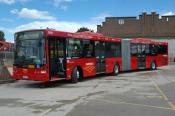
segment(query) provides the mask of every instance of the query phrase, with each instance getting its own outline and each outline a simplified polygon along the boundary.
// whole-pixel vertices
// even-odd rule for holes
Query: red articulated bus
[[[128,39],[114,38],[109,38],[97,33],[87,32],[74,33],[64,32],[54,30],[46,29],[40,30],[28,30],[15,33],[15,55],[13,71],[13,77],[18,80],[27,80],[46,81],[50,81],[63,79],[70,80],[75,83],[84,78],[88,77],[92,77],[98,74],[104,73],[105,74],[110,74],[112,73],[117,75],[120,71],[125,71],[141,69],[151,69],[155,70],[157,67],[167,65],[168,63],[168,44],[164,42],[159,42],[153,41],[149,39],[139,38]]]

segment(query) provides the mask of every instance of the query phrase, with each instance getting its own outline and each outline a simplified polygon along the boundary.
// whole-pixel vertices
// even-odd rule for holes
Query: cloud
[[[68,6],[61,6],[60,8],[65,11],[68,9]]]
[[[18,12],[18,10],[16,9],[14,9],[10,11],[12,14],[17,14]]]
[[[73,1],[74,0],[49,0],[55,5],[53,6],[57,6],[57,7],[62,5],[63,4],[69,3]]]
[[[67,10],[70,3],[76,0],[47,0],[51,2],[50,3],[54,5],[56,7],[60,8],[62,10],[66,11]]]
[[[57,30],[71,32],[75,32],[81,27],[87,27],[96,31],[96,24],[88,23],[89,22],[85,22],[79,23],[81,22],[76,22],[60,21],[36,21],[26,24],[21,25],[15,28],[6,30],[7,31],[11,33],[14,33],[18,31],[29,29],[36,29],[40,28],[41,29],[52,28]]]
[[[9,18],[2,18],[1,20],[5,22],[14,22],[14,20]]]
[[[27,0],[0,0],[0,3],[9,4],[7,5],[15,4],[17,2],[23,3],[29,1]]]
[[[15,3],[17,1],[13,0],[0,0],[0,3],[4,3],[9,5]]]
[[[45,21],[34,21],[30,23],[23,24],[13,28],[6,28],[0,27],[0,29],[4,31],[7,37],[5,37],[9,39],[7,40],[13,42],[12,37],[13,39],[13,34],[16,32],[23,30],[34,29],[42,29],[51,28],[62,31],[71,32],[75,32],[81,27],[86,27],[95,31],[95,32],[97,31],[97,27],[96,25],[102,22],[98,22],[98,21],[103,20],[106,18],[104,17],[111,16],[110,14],[106,13],[101,13],[101,14],[96,16],[89,19],[89,21],[80,22],[66,21],[49,20]],[[12,12],[16,13],[17,11],[15,10]]]
[[[48,20],[56,20],[56,18],[50,15],[49,12],[45,11],[41,11],[34,9],[23,8],[19,11],[18,9],[14,9],[10,11],[12,12],[10,13],[15,14],[20,18],[24,18],[33,19]]]
[[[104,21],[106,17],[108,17],[113,16],[111,14],[107,13],[102,13],[96,16],[91,18],[91,21],[95,23],[100,23]]]
[[[36,21],[29,23],[17,26],[18,27],[12,28],[8,28],[0,27],[0,30],[3,30],[5,33],[7,41],[14,42],[13,37],[14,33],[22,30],[35,29],[42,29],[51,28],[62,31],[71,32],[75,32],[81,27],[86,27],[95,31],[96,31],[96,24],[94,24],[87,22],[77,22],[61,21]]]
[[[175,13],[171,11],[167,12],[165,12],[160,15],[163,16],[175,15]]]

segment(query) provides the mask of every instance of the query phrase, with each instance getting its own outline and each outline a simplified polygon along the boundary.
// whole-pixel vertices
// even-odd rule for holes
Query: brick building
[[[106,17],[105,22],[102,22],[102,25],[97,25],[97,32],[100,33],[101,33],[106,36],[115,37],[127,38],[140,37],[150,38],[157,39],[160,41],[165,41],[169,43],[169,55],[170,59],[174,59],[175,57],[175,15],[167,16],[161,16],[155,12],[150,13],[152,14],[148,14],[145,12],[137,17]]]
[[[142,15],[139,15],[139,18],[135,17],[106,17],[105,23],[104,21],[102,24],[103,25],[98,25],[97,28],[97,32],[108,36],[117,37],[174,37],[175,35],[175,16],[164,16],[160,17],[158,13],[157,15],[155,12],[150,13],[152,14],[143,13]]]

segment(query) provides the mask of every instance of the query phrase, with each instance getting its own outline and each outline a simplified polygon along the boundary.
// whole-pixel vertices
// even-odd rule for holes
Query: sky
[[[115,17],[132,16],[136,16],[136,17],[144,12],[149,12],[147,13],[155,12],[159,13],[161,16],[166,15],[175,15],[175,10],[174,3],[175,5],[175,0],[0,0],[0,30],[4,31],[5,35],[6,41],[13,42],[14,40],[14,34],[15,32],[27,29],[36,29],[51,28],[62,31],[75,32],[81,27],[87,27],[96,31],[97,29],[97,24],[101,24],[105,19],[105,17]]]

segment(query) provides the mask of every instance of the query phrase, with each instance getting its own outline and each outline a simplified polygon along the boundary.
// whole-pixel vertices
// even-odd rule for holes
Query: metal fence
[[[4,82],[13,81],[12,74],[13,70],[12,66],[13,68],[14,54],[13,52],[5,51],[1,51],[0,54],[0,83]]]

